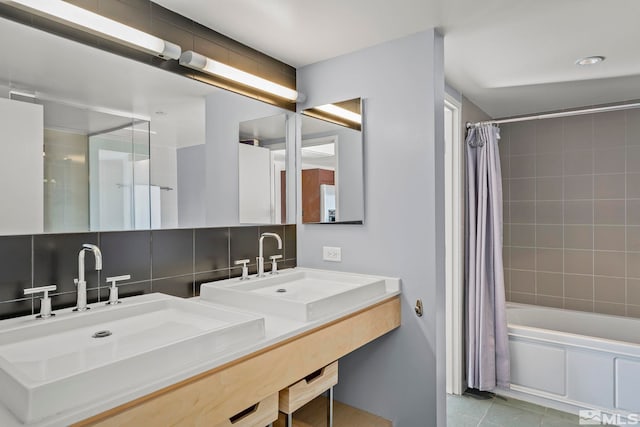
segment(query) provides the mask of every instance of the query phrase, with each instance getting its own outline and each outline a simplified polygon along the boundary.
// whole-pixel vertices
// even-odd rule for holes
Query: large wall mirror
[[[4,207],[0,215],[0,235],[164,228],[230,226],[242,223],[280,223],[286,221],[289,197],[272,196],[269,215],[241,218],[242,197],[254,198],[254,194],[240,194],[238,137],[252,120],[277,116],[284,134],[294,113],[169,72],[4,19],[0,19],[0,54],[7,59],[0,68],[0,194]],[[270,149],[271,164],[279,160],[284,182],[291,151],[283,141]]]
[[[301,166],[301,210],[303,223],[337,223],[362,224],[364,220],[364,180],[363,157],[362,116],[362,100],[358,98],[304,110],[302,117]]]

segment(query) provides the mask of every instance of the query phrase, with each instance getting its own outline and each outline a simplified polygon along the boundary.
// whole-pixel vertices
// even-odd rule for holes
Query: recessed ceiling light
[[[605,56],[588,56],[590,57],[585,57],[577,60],[575,65],[584,66],[595,65],[605,60]]]

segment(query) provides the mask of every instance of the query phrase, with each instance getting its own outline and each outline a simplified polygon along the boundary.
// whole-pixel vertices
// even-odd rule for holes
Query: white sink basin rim
[[[99,306],[82,313],[63,312],[54,318],[43,320],[29,320],[0,329],[0,401],[21,421],[27,423],[136,387],[142,386],[206,360],[232,347],[253,343],[264,336],[264,320],[260,317],[160,294],[150,294],[123,299],[123,304],[115,306]]]
[[[253,277],[247,280],[234,279],[206,284],[201,287],[201,299],[213,302],[231,305],[252,311],[286,317],[305,322],[313,321],[348,309],[374,298],[384,295],[386,291],[385,278],[365,275],[300,268],[284,270],[278,275],[267,275],[262,278]]]

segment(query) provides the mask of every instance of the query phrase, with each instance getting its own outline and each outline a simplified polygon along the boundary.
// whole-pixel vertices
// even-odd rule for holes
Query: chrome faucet
[[[262,233],[262,234],[259,240],[259,255],[257,258],[258,268],[258,272],[257,277],[264,277],[264,265],[263,246],[263,242],[266,237],[272,237],[276,239],[278,243],[278,250],[282,250],[282,241],[279,235],[275,233]]]
[[[74,311],[84,311],[88,309],[87,304],[87,291],[85,277],[85,268],[84,264],[85,256],[85,252],[90,251],[92,252],[95,258],[95,270],[102,270],[102,253],[98,246],[91,244],[83,244],[78,256],[78,278],[73,281],[77,287],[77,304]]]

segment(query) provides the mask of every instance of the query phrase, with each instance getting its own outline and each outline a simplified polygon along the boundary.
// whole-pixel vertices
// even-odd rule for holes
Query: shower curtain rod
[[[485,124],[498,124],[509,123],[533,120],[555,118],[579,115],[595,113],[606,112],[629,109],[640,107],[640,102],[623,104],[608,106],[566,111],[554,113],[549,113],[506,119],[483,121],[474,123],[468,122],[466,124],[466,128],[476,127]]]

